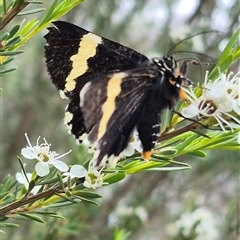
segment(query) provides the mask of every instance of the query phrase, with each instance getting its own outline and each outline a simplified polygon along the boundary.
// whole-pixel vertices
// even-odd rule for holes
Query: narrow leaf
[[[100,206],[100,204],[92,200],[85,198],[75,195],[74,196],[74,197],[86,202],[91,203],[95,205]]]
[[[46,222],[42,220],[42,218],[37,215],[34,214],[22,213],[17,214],[20,215],[26,218],[36,221],[41,223],[45,223]]]
[[[10,47],[8,46],[15,45],[17,43],[19,43],[22,39],[22,37],[21,36],[17,36],[17,37],[11,39],[6,43],[5,48]]]
[[[12,29],[9,33],[9,37],[7,38],[11,38],[19,31],[20,27],[20,23],[19,25],[17,25],[14,27]]]
[[[45,15],[39,23],[39,27],[40,27],[45,23],[50,20],[49,19],[49,18],[54,10],[58,2],[58,0],[54,0],[52,4],[48,10]]]
[[[112,174],[107,174],[104,178],[104,182],[107,182],[108,184],[112,184],[120,181],[125,178],[126,174],[124,173],[114,173]]]
[[[17,16],[20,16],[33,14],[41,12],[47,10],[44,8],[37,8],[39,9],[34,9],[22,12],[18,13]]]
[[[64,189],[65,188],[62,178],[61,174],[57,173],[58,180],[62,189]]]
[[[181,143],[176,146],[176,148],[178,151],[179,152],[186,148],[196,137],[196,134],[193,134],[187,138]]]
[[[23,53],[25,52],[22,50],[16,50],[14,51],[0,51],[0,56],[11,56]]]
[[[18,224],[10,223],[2,223],[1,222],[0,227],[19,227],[19,225]]]
[[[4,75],[5,74],[16,70],[18,68],[16,67],[14,68],[7,69],[3,70],[0,70],[0,75]]]
[[[0,195],[0,199],[2,199],[10,192],[1,192]]]
[[[80,198],[78,203],[76,200],[73,202],[68,202],[70,201],[66,202],[61,202],[49,205],[46,207],[48,208],[63,207],[75,204],[79,203],[81,201]]]
[[[5,58],[7,59],[3,61],[5,62],[0,63],[0,67],[1,66],[5,65],[9,63],[17,57],[7,57],[9,58]]]
[[[94,192],[84,191],[73,191],[73,194],[79,196],[86,198],[101,198],[102,196]]]
[[[65,220],[66,218],[62,216],[57,214],[58,213],[52,212],[45,212],[35,211],[33,212],[40,215],[47,216],[57,218]]]
[[[196,151],[189,152],[189,154],[199,157],[205,157],[208,155],[206,153],[200,150],[196,150]]]
[[[143,171],[174,171],[187,170],[191,168],[190,166],[183,166],[179,167],[165,167],[157,168],[147,169]]]
[[[1,42],[7,38],[8,36],[9,38],[10,33],[6,32],[6,33],[0,35],[0,42]]]

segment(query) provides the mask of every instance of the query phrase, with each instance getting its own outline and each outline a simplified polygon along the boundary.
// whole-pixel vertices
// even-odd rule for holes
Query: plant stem
[[[25,197],[25,196],[20,200],[19,200],[1,208],[0,209],[0,214],[1,216],[5,216],[10,215],[16,213],[16,209],[25,205],[36,201],[47,197],[50,197],[56,194],[57,193],[64,193],[63,189],[59,186],[56,187],[52,188],[51,188],[45,191],[39,193],[35,195],[29,197]]]
[[[11,20],[29,4],[28,2],[24,2],[21,6],[17,6],[6,13],[6,15],[3,15],[1,24],[0,25],[0,30],[2,30]]]

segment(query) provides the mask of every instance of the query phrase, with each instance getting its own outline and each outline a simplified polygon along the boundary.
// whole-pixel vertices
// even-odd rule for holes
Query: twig
[[[21,6],[17,6],[6,13],[7,14],[2,17],[2,21],[0,25],[0,30],[2,30],[16,15],[23,10],[26,6],[30,4],[29,2],[24,2]]]
[[[165,133],[161,134],[162,135],[158,138],[158,142],[160,142],[176,136],[189,131],[192,131],[198,128],[199,126],[199,124],[195,122],[192,123],[184,127],[178,129],[174,131],[169,133]]]
[[[63,189],[59,186],[53,188],[51,188],[45,191],[41,192],[37,194],[26,198],[27,197],[24,197],[20,200],[19,200],[1,208],[0,209],[0,215],[3,216],[4,216],[16,213],[15,209],[16,209],[27,204],[31,203],[44,198],[46,197],[50,197],[55,194],[58,193],[64,193]]]

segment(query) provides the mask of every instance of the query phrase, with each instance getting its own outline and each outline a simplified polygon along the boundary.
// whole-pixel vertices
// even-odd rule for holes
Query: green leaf
[[[232,63],[234,61],[238,59],[234,58],[233,60],[233,52],[234,46],[237,41],[239,37],[240,31],[240,29],[239,28],[231,38],[227,45],[223,51],[223,52],[216,65],[212,71],[209,75],[209,79],[214,80],[219,76],[219,72],[218,68],[220,67],[221,72],[223,72],[227,70]]]
[[[144,170],[157,167],[161,167],[167,164],[165,163],[164,163],[153,161],[145,162],[147,161],[134,161],[136,162],[135,166],[132,166],[131,168],[124,166],[123,165],[124,170],[125,168],[126,174],[131,174],[143,171]]]
[[[65,187],[63,182],[62,177],[60,173],[57,173],[58,180],[60,185],[63,190],[64,190]]]
[[[126,232],[126,230],[124,229],[115,229],[114,234],[114,240],[125,240],[129,239],[131,234],[129,233],[131,232]]]
[[[5,65],[9,63],[17,57],[8,57],[4,62],[0,63],[0,67],[1,66]],[[16,69],[15,67],[14,69]]]
[[[40,182],[38,182],[38,185],[43,185],[55,183],[58,181],[58,177],[53,177],[55,178],[45,179]]]
[[[224,50],[223,52],[224,54],[226,53],[230,53],[232,50],[239,37],[240,33],[240,29],[238,29],[231,38]],[[220,58],[221,60],[221,57]]]
[[[80,196],[74,195],[74,197],[80,200],[90,203],[95,205],[100,206],[100,204],[99,203],[94,201],[87,198],[85,198]]]
[[[105,175],[104,180],[104,182],[107,182],[108,184],[112,184],[120,181],[125,178],[126,174],[124,173],[111,173],[113,174],[109,174]]]
[[[0,70],[0,76],[4,75],[5,74],[16,70],[18,68],[16,67],[14,68],[7,69],[3,70]]]
[[[41,27],[44,23],[48,22],[50,17],[52,13],[56,7],[58,2],[58,0],[54,0],[52,4],[48,10],[45,15],[41,20],[42,21],[40,21],[38,26]]]
[[[33,14],[41,12],[47,10],[44,8],[37,8],[39,9],[34,9],[22,12],[18,13],[17,16],[20,16]]]
[[[190,142],[191,144],[192,142],[196,137],[196,134],[192,134],[192,135],[188,137],[181,143],[176,146],[176,148],[178,151],[179,152],[183,150],[184,149],[189,146]]]
[[[233,140],[232,132],[230,131],[228,134],[220,132],[221,133],[215,134],[209,134],[210,138],[211,139],[202,138],[198,138],[199,142],[193,142],[186,150],[189,152],[191,152],[195,150],[202,149],[216,149],[217,145],[227,145],[227,144],[232,142]]]
[[[14,45],[18,43],[22,40],[22,37],[21,36],[17,36],[17,37],[11,39],[6,43],[5,48],[10,47],[8,46]]]
[[[167,163],[165,164],[169,163],[169,162],[171,159],[171,157],[166,157],[161,155],[157,155],[157,153],[153,153],[155,154],[151,156],[151,160],[157,161],[163,163]],[[177,152],[178,151],[175,151],[175,155]],[[158,153],[161,154],[162,154],[162,152]],[[170,153],[169,151],[168,153]],[[165,155],[165,152],[164,153]]]
[[[3,6],[3,10],[4,16],[7,12],[7,7],[6,0],[4,0],[2,2]],[[0,20],[0,22],[1,22],[1,21]]]
[[[29,0],[28,1],[28,3],[37,4],[44,4],[44,2],[42,1],[37,1],[31,0],[33,1]]]
[[[17,180],[10,175],[7,175],[6,178],[5,178],[3,183],[1,187],[1,192],[3,189],[4,193],[5,191],[9,191],[18,183]]]
[[[34,211],[33,213],[39,214],[40,215],[52,217],[61,219],[65,220],[66,218],[62,216],[57,214],[58,213],[52,212],[48,212]]]
[[[158,149],[160,150],[160,154],[161,154],[165,156],[165,155],[170,156],[177,154],[178,150],[174,148],[170,147],[166,147]],[[166,156],[165,158],[167,160],[168,160]],[[164,156],[163,159],[164,161]]]
[[[189,152],[189,154],[200,157],[205,157],[208,155],[206,153],[200,150],[194,150],[196,151]]]
[[[36,28],[36,26],[39,22],[39,20],[33,19],[27,23],[26,24],[22,29],[21,28],[20,34],[23,36],[27,35],[35,26]]]
[[[0,223],[0,227],[19,227],[19,225],[14,223]]]
[[[10,192],[6,191],[8,192],[1,192],[0,195],[0,199],[2,199]]]
[[[20,24],[19,24],[15,26],[14,26],[9,33],[9,35],[8,39],[12,38],[19,30],[20,28]]]
[[[32,214],[26,213],[19,213],[18,215],[22,216],[31,220],[33,220],[37,222],[44,223],[46,222],[42,220],[42,218],[37,215],[30,213]]]
[[[10,36],[10,33],[7,32],[3,34],[1,32],[0,38],[0,42],[1,42]]]
[[[76,200],[72,202],[69,201],[65,202],[67,201],[52,204],[47,206],[47,208],[48,208],[63,207],[75,204],[77,204],[81,201],[80,198],[78,203]]]
[[[79,202],[75,202],[75,200],[70,197],[69,197],[66,195],[55,193],[55,195],[56,195],[63,199],[63,200],[71,202],[75,204]]]
[[[3,222],[9,219],[9,218],[5,216],[1,216],[0,214],[0,222]]]
[[[96,193],[88,191],[74,191],[74,189],[72,193],[75,195],[80,196],[86,198],[102,198],[102,196]]]
[[[25,52],[22,50],[15,50],[13,51],[0,51],[0,56],[11,56],[23,53]]]
[[[183,166],[179,167],[165,167],[153,168],[144,170],[145,172],[154,171],[174,171],[187,170],[191,168],[190,166]]]

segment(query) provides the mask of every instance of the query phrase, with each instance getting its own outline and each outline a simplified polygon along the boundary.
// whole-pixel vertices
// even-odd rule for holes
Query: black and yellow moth
[[[92,33],[70,23],[59,21],[55,21],[52,26],[48,28],[49,32],[45,36],[47,43],[45,47],[45,53],[47,69],[56,88],[62,92],[64,96],[70,100],[66,109],[65,120],[70,132],[78,139],[85,133],[88,133],[88,138],[90,142],[94,144],[95,149],[94,158],[96,165],[105,166],[107,162],[118,158],[127,145],[134,129],[137,130],[143,149],[142,157],[149,160],[160,133],[161,113],[166,108],[172,108],[175,103],[180,98],[186,101],[186,95],[182,87],[184,85],[190,85],[191,81],[185,77],[188,60],[184,61],[181,67],[174,55],[168,54],[160,58],[149,58],[125,46]]]

